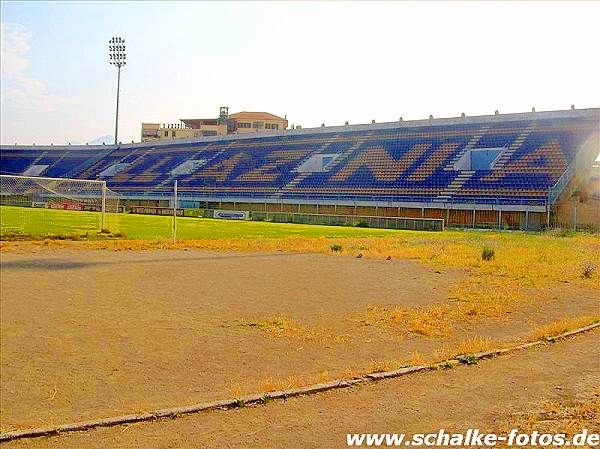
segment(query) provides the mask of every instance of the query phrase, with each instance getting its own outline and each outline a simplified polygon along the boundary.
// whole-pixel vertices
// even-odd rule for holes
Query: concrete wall
[[[590,199],[585,202],[580,202],[576,199],[559,202],[553,209],[551,216],[551,224],[558,227],[574,229],[583,229],[600,230],[600,200],[596,199]]]

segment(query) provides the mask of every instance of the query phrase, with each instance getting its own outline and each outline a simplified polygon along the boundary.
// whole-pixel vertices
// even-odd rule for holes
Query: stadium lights
[[[125,40],[120,37],[114,37],[109,40],[109,63],[117,67],[118,71],[117,89],[116,108],[115,131],[114,141],[115,145],[118,143],[118,125],[119,103],[120,79],[120,71],[121,67],[126,65]]]

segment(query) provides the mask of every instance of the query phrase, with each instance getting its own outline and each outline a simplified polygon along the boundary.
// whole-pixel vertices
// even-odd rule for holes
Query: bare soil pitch
[[[595,416],[600,412],[600,332],[594,331],[589,333],[543,347],[481,362],[476,366],[430,372],[352,388],[274,402],[263,406],[235,410],[206,412],[175,419],[98,429],[55,437],[13,442],[5,446],[12,448],[103,448],[108,447],[131,448],[275,448],[345,448],[347,433],[433,433],[442,428],[449,432],[464,432],[470,428],[478,428],[482,432],[503,433],[515,428],[525,432],[537,429],[547,432],[564,432],[566,419],[553,419],[547,412],[549,404],[556,404],[557,409],[569,411],[582,403],[594,404]],[[587,428],[591,432],[600,432],[599,421],[592,418],[576,423],[571,429]]]
[[[427,338],[364,325],[354,318],[372,305],[417,307],[446,302],[449,289],[467,275],[462,270],[437,268],[410,261],[371,260],[318,255],[278,253],[213,253],[199,250],[147,251],[122,252],[40,248],[30,251],[2,253],[1,282],[1,410],[3,431],[89,419],[228,397],[279,387],[342,377],[348,373],[367,370],[372,360],[409,359],[416,353],[426,355],[445,346],[451,346],[470,334],[502,339],[524,338],[538,325],[578,313],[598,313],[597,297],[592,291],[567,287],[547,293],[558,299],[536,304],[525,304],[509,316],[464,326],[446,338]],[[281,316],[300,324],[301,331],[278,334],[250,324],[268,320]]]

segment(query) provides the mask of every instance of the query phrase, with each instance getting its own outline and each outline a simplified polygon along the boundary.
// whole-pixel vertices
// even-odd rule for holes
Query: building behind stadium
[[[168,124],[154,123],[142,123],[141,132],[141,142],[160,140],[189,139],[201,137],[218,136],[232,134],[255,133],[259,132],[285,130],[288,126],[287,116],[283,118],[267,112],[249,112],[245,111],[229,114],[228,107],[221,107],[218,118],[203,118],[181,119],[179,123]]]

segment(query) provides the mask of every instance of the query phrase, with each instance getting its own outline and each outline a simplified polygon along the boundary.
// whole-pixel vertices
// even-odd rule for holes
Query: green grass
[[[279,223],[190,218],[181,217],[177,218],[177,235],[179,239],[204,238],[266,237],[275,238],[295,236],[302,237],[358,237],[391,236],[398,232],[393,230]],[[89,238],[99,238],[100,214],[95,212],[70,211],[64,210],[23,208],[8,206],[0,206],[0,238],[7,239],[14,235],[21,235],[31,237],[66,236],[84,235],[87,231]],[[130,239],[144,239],[171,238],[172,216],[160,216],[124,214],[106,214],[106,227],[113,233],[120,233]]]

